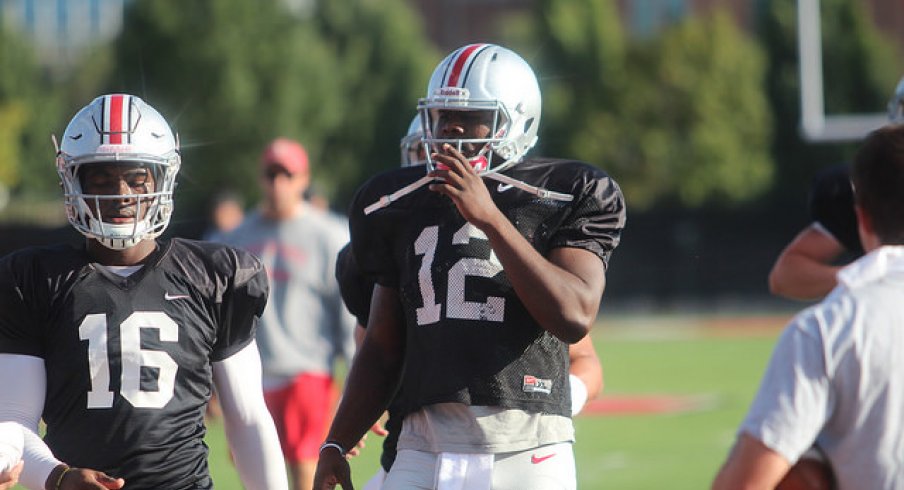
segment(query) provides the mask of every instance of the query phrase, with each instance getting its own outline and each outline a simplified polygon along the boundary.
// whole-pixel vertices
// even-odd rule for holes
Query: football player
[[[604,288],[606,267],[625,223],[625,204],[619,187],[603,170],[578,161],[524,157],[536,142],[542,104],[538,82],[530,66],[513,51],[491,44],[471,44],[454,51],[439,64],[419,105],[428,164],[403,168],[373,177],[358,190],[349,215],[354,258],[364,275],[376,281],[365,339],[351,370],[344,396],[321,455],[314,488],[351,487],[346,454],[384,410],[399,384],[402,423],[397,456],[382,488],[472,488],[476,489],[575,488],[568,345],[583,340],[596,318]]]
[[[336,278],[340,286],[343,302],[357,320],[356,335],[356,342],[359,346],[363,340],[371,303],[374,282],[362,275],[355,261],[349,244],[340,251],[336,266]],[[602,367],[589,335],[577,343],[569,346],[572,415],[576,415],[582,410],[588,399],[595,399],[602,389],[603,381]],[[384,436],[383,449],[380,459],[381,467],[376,475],[365,485],[364,490],[379,490],[395,458],[400,425],[397,401],[400,397],[397,393],[394,402],[389,405],[385,426],[378,423],[373,426],[371,431],[380,436]],[[420,118],[416,116],[410,123],[407,134],[400,141],[402,167],[426,164],[426,159],[422,139],[424,134],[421,128]]]
[[[863,247],[858,236],[854,205],[853,191],[851,187],[849,165],[834,165],[815,176],[811,189],[809,201],[812,223],[802,230],[783,250],[773,266],[768,279],[770,292],[775,295],[791,299],[802,300],[820,299],[831,291],[837,284],[836,275],[842,266],[837,262],[846,255],[856,259],[863,254]],[[891,124],[904,122],[904,77],[899,82],[888,104],[888,116]]]
[[[124,94],[99,96],[74,116],[58,145],[56,162],[63,189],[67,217],[72,226],[87,238],[83,246],[63,245],[27,248],[0,259],[0,395],[0,420],[13,420],[27,427],[21,483],[32,489],[93,489],[110,488],[149,489],[213,489],[207,466],[204,412],[215,386],[220,398],[226,431],[237,469],[246,488],[263,489],[288,488],[276,431],[262,398],[260,360],[253,336],[268,295],[267,277],[259,261],[250,254],[219,244],[179,239],[158,239],[169,223],[173,208],[173,193],[181,160],[177,139],[160,113],[137,97]],[[41,417],[46,423],[46,438],[36,436]]]

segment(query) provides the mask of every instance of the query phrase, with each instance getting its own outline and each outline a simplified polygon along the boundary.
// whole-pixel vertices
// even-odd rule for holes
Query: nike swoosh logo
[[[506,191],[512,188],[514,186],[511,184],[504,184],[500,183],[497,187],[497,191],[501,193]]]
[[[551,458],[556,455],[556,453],[552,453],[545,456],[537,457],[536,455],[532,455],[531,458],[531,463],[534,464],[538,464]]]
[[[164,296],[164,300],[171,301],[181,299],[188,299],[191,297],[188,295],[184,295],[180,294],[176,295],[171,295],[170,293],[166,292]]]

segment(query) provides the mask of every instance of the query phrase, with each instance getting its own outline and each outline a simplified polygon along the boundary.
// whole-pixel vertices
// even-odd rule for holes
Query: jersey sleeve
[[[221,361],[241,350],[254,339],[257,327],[268,298],[269,284],[265,269],[257,258],[245,251],[224,246],[223,253],[232,253],[234,260],[234,270],[230,271],[232,277],[224,277],[223,282],[226,286],[220,306],[220,321],[217,338],[211,357],[212,361]]]
[[[366,327],[368,318],[373,288],[373,283],[365,278],[361,273],[355,260],[350,242],[338,254],[335,273],[340,289],[343,302],[350,313],[354,316],[359,324]]]
[[[391,179],[382,178],[378,176],[363,185],[356,194],[349,212],[349,227],[353,252],[360,272],[366,277],[385,286],[397,288],[399,284],[398,269],[395,258],[392,239],[394,227],[407,220],[404,203],[395,203],[368,215],[364,213],[364,208],[379,200],[381,196],[388,194],[404,185]]]
[[[582,179],[577,181],[580,187],[574,190],[575,199],[572,205],[572,211],[557,231],[551,242],[551,247],[570,247],[586,249],[598,255],[607,266],[612,253],[619,243],[626,219],[626,210],[624,198],[620,189],[616,182],[601,171],[595,172],[587,171]]]
[[[815,176],[812,183],[809,198],[809,204],[811,219],[819,224],[849,251],[859,255],[863,253],[863,249],[859,239],[856,215],[854,209],[854,198],[848,165],[840,165],[828,168]]]
[[[43,352],[40,327],[43,323],[37,312],[29,304],[47,304],[47,302],[35,302],[31,301],[36,294],[40,294],[36,288],[43,282],[27,280],[29,265],[29,261],[17,254],[13,254],[0,260],[0,353],[19,354],[43,357]]]

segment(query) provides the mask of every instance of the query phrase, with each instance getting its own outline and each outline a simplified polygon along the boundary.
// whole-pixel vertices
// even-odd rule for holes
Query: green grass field
[[[604,367],[605,387],[602,399],[629,396],[657,395],[698,396],[702,403],[693,410],[653,414],[580,414],[576,420],[577,437],[576,450],[579,489],[646,490],[668,488],[672,490],[707,488],[733,441],[735,429],[753,396],[777,335],[788,317],[647,317],[627,316],[604,320],[594,329],[593,338]],[[222,490],[241,489],[238,478],[229,461],[221,426],[212,425],[208,440],[211,450],[211,468],[217,488]],[[352,460],[354,484],[359,488],[376,471],[381,439],[371,435],[370,443],[361,456]]]

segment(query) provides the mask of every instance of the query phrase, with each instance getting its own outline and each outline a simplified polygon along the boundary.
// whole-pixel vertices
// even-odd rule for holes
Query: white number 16
[[[119,325],[121,345],[121,395],[135,407],[144,408],[162,408],[174,396],[174,388],[178,365],[165,351],[141,349],[141,329],[158,329],[161,342],[178,342],[178,325],[163,312],[135,312]],[[109,408],[113,406],[114,394],[110,389],[110,373],[106,314],[92,314],[86,316],[79,328],[79,336],[81,340],[88,340],[88,358],[91,381],[91,389],[88,393],[87,408]],[[142,367],[151,367],[158,369],[157,391],[142,391],[140,384]]]

